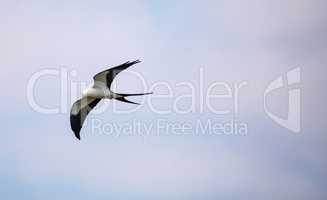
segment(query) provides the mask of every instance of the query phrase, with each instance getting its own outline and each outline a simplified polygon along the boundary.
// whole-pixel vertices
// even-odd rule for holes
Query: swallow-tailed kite
[[[110,90],[111,85],[115,77],[122,71],[135,64],[139,63],[141,61],[137,60],[129,63],[129,61],[125,63],[107,70],[101,72],[97,74],[93,77],[94,81],[93,86],[87,89],[82,92],[82,98],[74,103],[71,109],[70,116],[71,128],[76,136],[80,141],[80,131],[87,116],[90,111],[103,99],[115,99],[126,103],[139,104],[128,100],[124,97],[132,96],[147,95],[152,93],[125,94],[116,93]]]

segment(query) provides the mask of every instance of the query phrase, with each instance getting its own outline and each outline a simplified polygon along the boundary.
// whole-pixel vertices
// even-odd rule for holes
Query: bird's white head
[[[82,96],[84,97],[88,96],[89,90],[89,88],[85,89],[82,91]]]

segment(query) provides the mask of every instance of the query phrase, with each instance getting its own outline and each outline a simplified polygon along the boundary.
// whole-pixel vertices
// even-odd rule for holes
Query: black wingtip
[[[81,140],[80,135],[79,133],[74,133],[76,138],[79,140]]]
[[[129,61],[126,62],[122,65],[126,65],[131,66],[135,64],[142,62],[138,59],[139,60]]]
[[[138,60],[132,61],[131,64],[133,65],[141,62],[139,59]]]

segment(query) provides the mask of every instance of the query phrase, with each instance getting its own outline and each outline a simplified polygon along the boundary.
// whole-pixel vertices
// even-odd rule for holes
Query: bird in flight
[[[80,140],[80,132],[82,128],[84,122],[87,116],[92,109],[103,99],[115,99],[126,103],[139,104],[128,100],[127,101],[126,97],[131,96],[147,95],[153,93],[146,93],[126,94],[116,93],[110,90],[111,85],[115,77],[122,71],[135,64],[139,63],[141,61],[137,60],[132,62],[127,62],[117,66],[101,72],[97,74],[93,77],[94,82],[93,86],[87,89],[82,92],[82,98],[76,101],[71,108],[70,117],[71,128],[78,140]]]

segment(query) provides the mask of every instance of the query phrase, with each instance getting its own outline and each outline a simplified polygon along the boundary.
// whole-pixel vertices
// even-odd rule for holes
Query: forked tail
[[[117,93],[117,95],[125,97],[132,96],[136,96],[149,95],[154,93],[152,92],[148,92],[150,93],[142,93],[128,94],[123,94]]]
[[[127,103],[135,104],[140,105],[139,103],[133,102],[126,99],[125,97],[132,96],[136,96],[149,95],[154,93],[152,92],[148,92],[150,93],[141,93],[129,94],[125,94],[115,93],[120,97],[114,98],[117,100]]]

